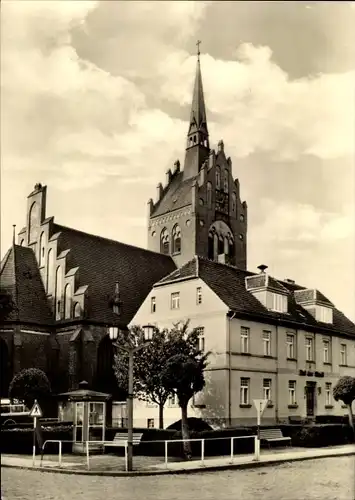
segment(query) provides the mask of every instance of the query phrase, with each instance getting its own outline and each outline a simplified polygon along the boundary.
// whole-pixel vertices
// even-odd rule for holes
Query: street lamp
[[[117,326],[110,326],[108,329],[109,336],[112,341],[112,345],[118,349],[127,353],[129,362],[128,367],[128,390],[127,407],[128,425],[127,448],[127,471],[133,471],[133,381],[134,373],[133,366],[134,354],[138,351],[146,346],[152,339],[155,329],[153,325],[148,324],[142,327],[144,336],[144,342],[138,346],[133,346],[127,337],[125,344],[119,344],[115,342],[118,338],[120,331]],[[116,316],[120,316],[120,307],[117,307],[117,304],[121,305],[122,303],[119,297],[119,290],[118,283],[116,283],[115,296],[113,303],[113,311]],[[125,333],[128,336],[130,330],[126,330]]]

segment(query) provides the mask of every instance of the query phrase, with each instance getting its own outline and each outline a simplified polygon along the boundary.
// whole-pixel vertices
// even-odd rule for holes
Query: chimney
[[[263,265],[259,265],[258,268],[260,270],[260,274],[265,274],[265,272],[268,267],[269,266]]]
[[[286,279],[285,277],[284,282],[292,284],[295,284],[295,281],[291,279],[287,278]]]
[[[157,186],[157,202],[159,202],[162,197],[163,192],[163,188],[161,183],[160,182]]]

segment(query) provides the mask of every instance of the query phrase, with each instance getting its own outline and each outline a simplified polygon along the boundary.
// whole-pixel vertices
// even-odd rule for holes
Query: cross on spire
[[[200,52],[200,46],[201,42],[199,39],[196,44],[197,48],[197,54],[199,60]]]

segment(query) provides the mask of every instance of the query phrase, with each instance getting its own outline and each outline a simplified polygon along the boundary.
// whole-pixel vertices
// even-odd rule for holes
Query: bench
[[[111,441],[105,441],[104,444],[104,448],[107,447],[125,447],[127,444],[128,437],[128,433],[126,432],[117,432],[114,437],[115,438]],[[143,434],[144,433],[133,433],[133,439],[132,437],[133,446],[138,445],[140,444]]]
[[[291,445],[291,438],[289,437],[284,437],[281,430],[276,428],[274,429],[260,429],[260,440],[268,443],[269,449],[272,442],[278,442],[285,441],[289,442],[290,447]]]

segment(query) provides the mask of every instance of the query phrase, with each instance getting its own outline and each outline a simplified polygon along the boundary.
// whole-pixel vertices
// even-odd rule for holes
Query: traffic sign
[[[262,415],[268,403],[268,399],[255,399],[253,401],[258,413],[258,415]]]
[[[33,418],[38,418],[42,417],[43,413],[37,401],[35,400],[34,404],[30,411],[29,416]]]

